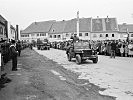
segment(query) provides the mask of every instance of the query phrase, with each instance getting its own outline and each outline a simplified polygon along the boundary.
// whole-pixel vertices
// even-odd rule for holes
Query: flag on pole
[[[79,10],[77,13],[77,21],[79,21]]]

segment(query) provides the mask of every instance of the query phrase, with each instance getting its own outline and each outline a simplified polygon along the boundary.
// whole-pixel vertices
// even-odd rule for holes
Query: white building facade
[[[77,33],[77,20],[75,17],[75,19],[59,21],[51,21],[39,22],[35,22],[33,23],[24,30],[22,31],[20,37],[21,35],[21,40],[32,42],[30,41],[34,40],[36,41],[39,37],[40,40],[46,39],[47,38],[50,42],[57,41],[65,41],[70,40],[70,37],[75,33]],[[120,26],[119,28],[117,22],[116,18],[110,18],[106,17],[108,18],[80,18],[79,21],[79,34],[78,34],[80,39],[85,40],[114,40],[125,39],[126,32],[120,31],[122,30]],[[129,29],[130,31],[130,38],[133,38],[133,35],[131,34],[133,31],[132,29],[131,31],[131,25]]]

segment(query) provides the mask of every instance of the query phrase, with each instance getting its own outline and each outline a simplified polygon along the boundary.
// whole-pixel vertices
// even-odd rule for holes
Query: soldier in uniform
[[[75,35],[73,37],[72,35],[70,39],[72,39],[74,43],[75,42],[79,40],[79,36],[78,38],[77,34],[73,34]]]
[[[20,56],[21,52],[22,45],[21,47],[21,43],[18,39],[18,42],[16,44],[16,49],[18,52],[19,53],[18,56]]]
[[[17,71],[17,59],[18,51],[16,49],[15,40],[13,40],[11,41],[10,52],[10,56],[12,60],[12,71]]]

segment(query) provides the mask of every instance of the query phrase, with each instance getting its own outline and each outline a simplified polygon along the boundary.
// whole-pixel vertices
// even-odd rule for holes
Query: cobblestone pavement
[[[71,71],[64,68],[59,64],[43,56],[39,55],[34,50],[26,49],[22,51],[22,53],[21,57],[18,58],[18,71],[10,71],[11,69],[11,61],[7,64],[6,65],[7,77],[8,77],[13,81],[4,85],[6,85],[6,87],[1,89],[0,92],[0,100],[115,100],[115,98],[114,97],[101,95],[97,92],[100,90],[105,90],[93,84],[89,83],[90,82],[82,79],[78,79],[78,74],[74,73],[71,72]]]
[[[77,65],[74,58],[72,62],[67,61],[67,55],[66,57],[65,51],[55,49],[47,50],[36,50],[36,48],[34,48],[38,53],[47,57],[56,62],[65,68],[72,71],[73,72],[77,73],[81,76],[77,77],[80,79],[84,79],[88,80],[96,85],[101,87],[102,88],[106,88],[106,90],[104,91],[100,91],[101,94],[113,96],[118,97],[115,99],[120,100],[133,100],[133,66],[132,68],[133,62],[133,58],[121,57],[116,57],[116,59],[111,59],[110,57],[106,56],[100,56],[99,54],[99,60],[97,64],[94,64],[90,61],[88,61],[80,65]]]

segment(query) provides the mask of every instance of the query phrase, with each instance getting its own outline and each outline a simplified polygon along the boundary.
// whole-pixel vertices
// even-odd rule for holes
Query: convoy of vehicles
[[[66,51],[67,57],[69,62],[70,60],[71,62],[72,58],[75,58],[76,59],[76,63],[79,64],[80,64],[87,60],[92,60],[93,63],[97,63],[98,62],[98,58],[97,53],[94,49],[92,49],[90,44],[88,43],[90,42],[79,41],[77,42],[71,43],[68,47]],[[37,49],[40,50],[50,50],[50,42],[46,39],[42,40],[38,39],[37,42]]]

